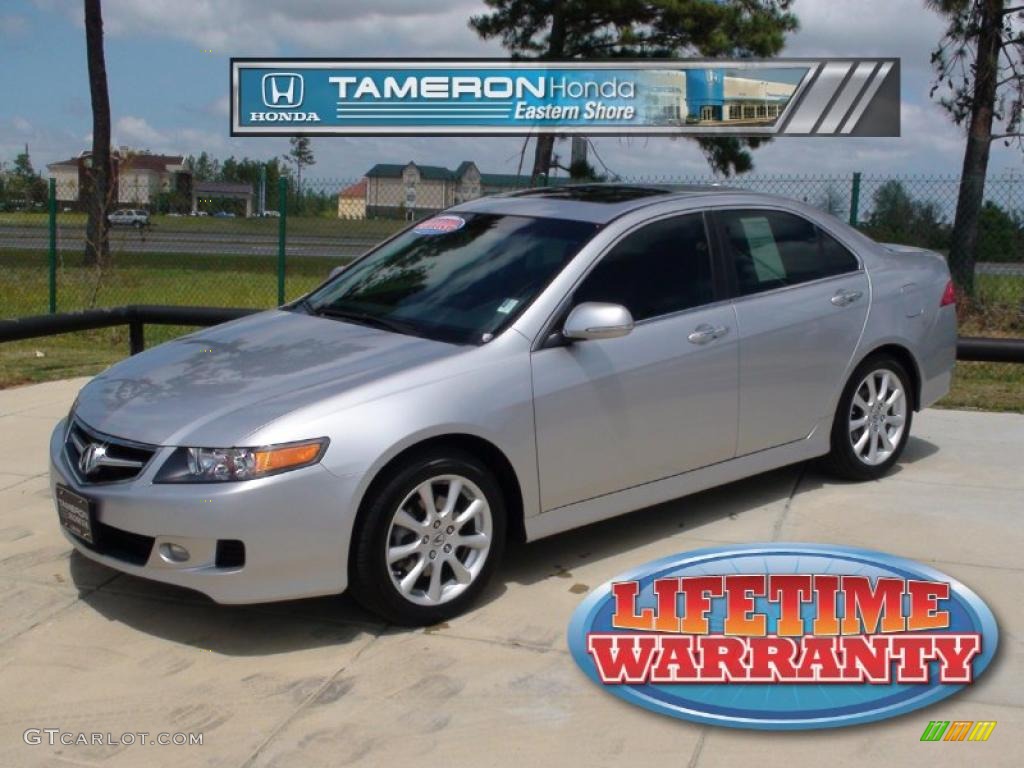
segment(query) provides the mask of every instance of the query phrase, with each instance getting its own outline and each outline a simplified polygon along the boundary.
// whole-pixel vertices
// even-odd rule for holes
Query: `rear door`
[[[638,485],[733,457],[737,425],[737,341],[733,306],[715,285],[704,217],[699,214],[676,215],[647,223],[624,235],[601,259],[577,287],[566,309],[588,300],[622,304],[632,312],[636,325],[631,334],[617,339],[582,341],[535,351],[532,360],[539,473],[543,510],[548,510]]]
[[[714,213],[724,264],[733,281],[739,336],[739,456],[804,438],[830,410],[860,338],[869,305],[869,283],[858,259],[850,250],[812,222],[794,213],[775,209],[753,208],[719,210]]]

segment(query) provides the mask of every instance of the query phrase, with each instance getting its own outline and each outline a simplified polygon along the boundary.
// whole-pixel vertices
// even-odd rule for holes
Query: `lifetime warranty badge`
[[[542,131],[594,135],[736,135],[899,136],[900,125],[899,59],[846,59],[700,60],[680,59],[587,61],[403,60],[236,59],[231,59],[231,135],[531,135]]]
[[[592,679],[630,703],[687,720],[732,727],[779,730],[839,727],[894,717],[944,699],[973,682],[990,663],[998,645],[995,619],[985,603],[965,586],[938,571],[906,559],[860,549],[802,544],[766,544],[699,550],[651,563],[597,588],[576,610],[569,629],[569,647],[577,663]]]

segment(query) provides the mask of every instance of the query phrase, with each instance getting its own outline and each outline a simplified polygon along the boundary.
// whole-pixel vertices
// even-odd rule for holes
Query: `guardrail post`
[[[860,190],[861,184],[861,172],[854,172],[851,187],[851,193],[850,214],[849,221],[850,225],[855,227],[858,225],[859,213]]]
[[[144,351],[145,347],[144,332],[144,323],[137,319],[133,319],[129,324],[129,340],[130,354],[134,355]]]
[[[48,184],[48,222],[49,226],[48,243],[48,254],[49,258],[48,269],[48,305],[49,313],[54,314],[57,309],[56,284],[57,253],[56,248],[56,216],[57,212],[56,197],[56,179],[51,177]]]
[[[287,179],[283,176],[279,178],[278,193],[279,226],[278,239],[278,262],[277,266],[278,292],[277,302],[280,307],[285,301],[286,240],[287,196]]]

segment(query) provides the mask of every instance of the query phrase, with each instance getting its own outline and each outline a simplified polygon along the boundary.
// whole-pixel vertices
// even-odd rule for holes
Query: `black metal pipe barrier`
[[[129,325],[130,354],[135,354],[144,350],[144,325],[151,324],[195,326],[211,326],[261,311],[256,309],[154,305],[129,305],[118,307],[25,317],[0,321],[0,342],[17,340],[120,325]],[[1024,363],[1024,339],[1006,339],[971,337],[960,337],[957,346],[957,360],[1006,363]]]
[[[194,326],[211,326],[261,311],[256,309],[153,305],[128,305],[118,307],[45,315],[32,316],[0,321],[0,342],[17,340],[106,327],[125,325],[129,327],[130,354],[135,354],[144,350],[144,325],[149,324]]]
[[[1024,339],[983,338],[979,337],[959,337],[957,347],[957,359],[963,361],[1018,363],[1024,363]]]

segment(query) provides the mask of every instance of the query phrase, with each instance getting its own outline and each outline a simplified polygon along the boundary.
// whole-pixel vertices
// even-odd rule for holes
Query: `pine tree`
[[[295,165],[297,176],[297,192],[301,197],[302,191],[302,172],[304,167],[314,165],[316,161],[312,150],[310,137],[305,136],[293,136],[290,140],[290,150],[287,157],[288,160]]]
[[[676,56],[729,57],[770,57],[783,49],[786,33],[797,29],[797,19],[789,10],[794,0],[484,0],[491,12],[470,18],[470,26],[484,39],[498,38],[513,57],[548,59],[602,58],[659,58]],[[755,148],[764,140],[727,137],[697,139],[712,169],[725,174],[747,171],[753,166],[748,148]],[[553,166],[554,133],[538,134],[532,175],[534,184],[546,177]]]
[[[962,293],[969,295],[974,293],[974,274],[990,149],[993,141],[1015,142],[1022,147],[1022,117],[1024,113],[1024,34],[1020,30],[1024,9],[1019,3],[1002,0],[927,0],[927,5],[948,18],[947,30],[931,58],[937,76],[932,90],[957,126],[966,126],[967,131],[960,186],[948,260],[953,278]]]

